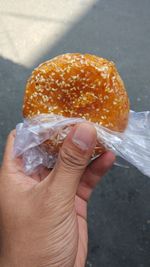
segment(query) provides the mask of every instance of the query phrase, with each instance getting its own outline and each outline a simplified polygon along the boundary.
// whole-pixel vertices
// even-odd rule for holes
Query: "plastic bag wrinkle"
[[[16,126],[16,136],[14,146],[14,153],[15,157],[21,156],[23,159],[24,168],[26,173],[31,173],[38,169],[38,167],[42,165],[48,168],[53,168],[54,165],[57,159],[58,154],[49,154],[41,149],[40,145],[47,140],[52,140],[57,137],[62,142],[70,130],[74,125],[78,123],[84,122],[87,120],[80,118],[68,118],[61,116],[53,114],[43,114],[35,117],[31,119],[26,119],[21,123]],[[150,177],[150,111],[138,112],[130,111],[128,126],[126,130],[122,133],[112,131],[96,123],[92,123],[97,131],[97,138],[98,142],[103,144],[107,149],[112,151],[118,156],[124,159],[136,167],[144,174]]]

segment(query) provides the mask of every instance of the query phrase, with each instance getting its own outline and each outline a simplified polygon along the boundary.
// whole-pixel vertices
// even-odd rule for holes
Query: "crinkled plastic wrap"
[[[49,168],[53,167],[57,159],[58,154],[50,154],[42,150],[40,146],[44,141],[48,140],[52,140],[56,138],[63,141],[70,129],[74,124],[82,122],[86,120],[79,118],[67,118],[62,116],[54,115],[44,114],[35,117],[32,119],[25,119],[23,123],[19,123],[16,127],[16,135],[14,147],[14,153],[16,157],[22,156],[24,164],[25,172],[30,173],[34,172],[39,166],[43,165]],[[127,129],[124,133],[119,133],[111,131],[97,124],[93,123],[94,126],[97,132],[97,138],[100,143],[103,143],[106,148],[112,151],[117,155],[129,162],[135,166],[144,174],[150,177],[150,111],[142,112],[138,112],[130,111],[129,121]]]

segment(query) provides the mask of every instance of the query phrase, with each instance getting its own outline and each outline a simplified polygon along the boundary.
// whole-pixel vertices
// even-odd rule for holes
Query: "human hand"
[[[111,166],[114,160],[114,156],[111,152],[107,152],[88,165],[94,147],[96,142],[96,132],[93,126],[87,123],[83,123],[74,127],[66,138],[60,151],[58,160],[53,170],[50,172],[44,168],[38,175],[30,176],[24,174],[21,159],[14,159],[12,155],[15,135],[14,131],[9,135],[2,165],[0,172],[0,267],[18,267],[49,267],[83,267],[86,261],[88,236],[87,235],[87,202],[96,184]]]

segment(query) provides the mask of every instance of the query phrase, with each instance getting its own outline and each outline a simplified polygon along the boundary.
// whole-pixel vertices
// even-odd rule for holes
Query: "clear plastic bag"
[[[53,167],[57,159],[58,154],[50,154],[42,150],[40,146],[44,141],[48,140],[52,140],[57,137],[58,139],[63,141],[70,129],[74,124],[82,122],[86,119],[78,118],[68,118],[61,116],[55,115],[43,114],[27,120],[25,119],[23,123],[19,123],[16,127],[16,135],[14,147],[14,155],[17,157],[22,156],[24,164],[25,172],[30,173],[34,172],[41,164],[49,168]],[[97,133],[97,140],[105,146],[109,150],[113,151],[117,155],[129,162],[135,166],[144,174],[150,177],[150,111],[138,112],[130,111],[129,121],[127,129],[124,133],[120,133],[111,131],[95,123],[92,123],[96,129]]]

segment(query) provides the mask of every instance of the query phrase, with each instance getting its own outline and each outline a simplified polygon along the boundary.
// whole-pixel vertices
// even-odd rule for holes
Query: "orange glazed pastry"
[[[36,115],[43,114],[53,114],[62,115],[66,117],[82,117],[89,121],[97,123],[114,131],[123,132],[127,126],[129,113],[129,101],[124,84],[118,73],[114,63],[102,58],[95,56],[96,55],[74,53],[68,54],[70,53],[58,56],[39,65],[33,72],[27,83],[24,100],[23,111],[24,118],[31,118]],[[46,142],[43,146],[53,146],[53,150],[55,150],[54,145],[58,151],[59,144],[58,146],[54,140],[51,142]]]

